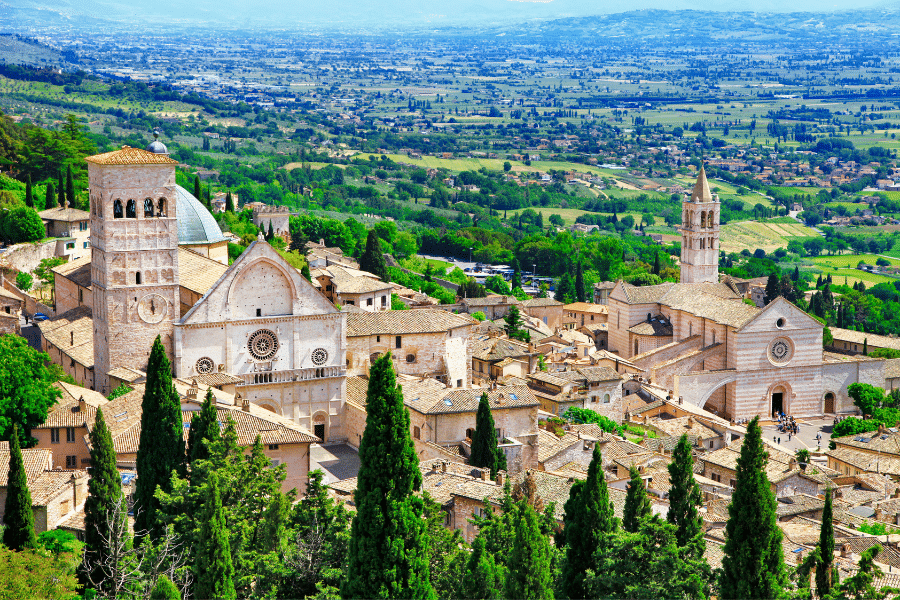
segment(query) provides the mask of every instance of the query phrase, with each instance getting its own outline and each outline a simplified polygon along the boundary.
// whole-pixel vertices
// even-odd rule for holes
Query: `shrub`
[[[17,288],[27,293],[33,286],[33,277],[30,273],[26,272],[21,272],[17,274],[15,282]]]

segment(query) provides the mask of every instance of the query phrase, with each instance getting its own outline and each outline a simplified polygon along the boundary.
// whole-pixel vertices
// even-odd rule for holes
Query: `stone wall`
[[[607,381],[591,384],[589,388],[583,404],[583,408],[590,409],[619,423],[624,419],[623,392],[623,384],[622,380],[617,380],[613,381]],[[606,395],[609,395],[609,402],[606,401]]]
[[[9,267],[17,271],[28,272],[32,272],[39,264],[41,260],[52,258],[56,255],[56,240],[50,240],[45,242],[33,243],[28,243],[9,246],[3,254],[0,254],[0,266]]]
[[[344,407],[343,423],[347,443],[358,449],[365,429],[366,419],[366,413],[363,407],[351,401],[346,401]]]
[[[696,335],[679,341],[675,341],[640,355],[633,357],[632,363],[643,369],[644,376],[649,376],[651,368],[656,365],[675,359],[686,353],[699,349],[701,346],[702,340],[700,335]]]

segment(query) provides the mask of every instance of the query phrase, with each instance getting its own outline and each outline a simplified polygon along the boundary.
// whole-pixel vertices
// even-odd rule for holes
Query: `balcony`
[[[309,380],[335,378],[346,376],[346,367],[340,366],[331,366],[327,367],[323,367],[276,371],[272,371],[256,372],[236,375],[244,381],[238,384],[238,387],[252,385],[257,385],[275,383],[286,383]]]

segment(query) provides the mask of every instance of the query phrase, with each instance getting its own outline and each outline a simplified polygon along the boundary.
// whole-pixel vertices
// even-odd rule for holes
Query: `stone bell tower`
[[[681,283],[698,283],[705,282],[718,283],[718,269],[720,226],[720,204],[718,197],[711,194],[704,167],[702,165],[699,174],[689,199],[683,201],[682,222],[681,230],[682,237],[680,279]]]
[[[110,393],[109,372],[119,367],[128,367],[145,371],[153,342],[158,334],[172,359],[174,321],[181,317],[178,280],[178,236],[176,205],[175,161],[168,156],[164,145],[156,141],[146,150],[124,146],[121,150],[87,157],[90,192],[91,238],[91,279],[93,302],[94,371],[95,389],[104,394]]]

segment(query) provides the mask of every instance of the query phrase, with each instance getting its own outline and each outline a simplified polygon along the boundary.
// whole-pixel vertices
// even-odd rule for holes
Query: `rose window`
[[[254,359],[263,361],[271,359],[276,353],[279,346],[278,339],[275,333],[266,329],[262,329],[253,333],[248,340],[248,348],[251,355]]]
[[[213,372],[215,367],[215,363],[210,357],[204,357],[199,359],[196,363],[195,367],[198,374],[208,374]]]
[[[327,361],[328,355],[327,351],[322,348],[317,348],[312,353],[312,362],[316,365],[323,365]]]

